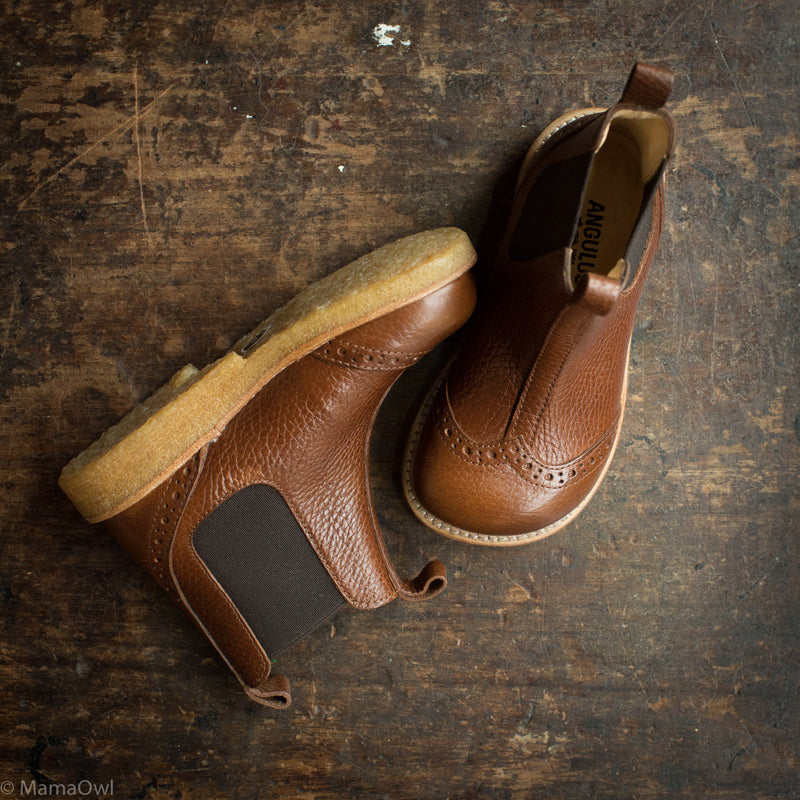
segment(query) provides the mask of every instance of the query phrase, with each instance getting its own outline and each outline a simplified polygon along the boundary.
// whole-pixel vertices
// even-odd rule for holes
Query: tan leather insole
[[[623,258],[641,208],[644,186],[641,175],[641,154],[635,142],[628,136],[612,127],[604,143],[593,160],[573,247],[571,276],[574,284],[582,274],[589,272],[621,278],[624,270]]]

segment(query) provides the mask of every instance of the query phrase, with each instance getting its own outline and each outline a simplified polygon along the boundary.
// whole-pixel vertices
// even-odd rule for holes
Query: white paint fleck
[[[338,171],[341,173],[343,173],[345,169],[345,166],[343,165],[339,165],[338,167]]]
[[[375,40],[378,47],[392,46],[397,38],[401,45],[408,47],[412,44],[410,38],[402,39],[398,39],[401,32],[401,25],[391,25],[384,23],[380,23],[373,28],[372,35]]]
[[[390,46],[394,43],[395,36],[389,34],[399,34],[401,30],[400,26],[396,25],[389,25],[384,23],[380,23],[373,28],[372,35],[379,47]]]
[[[253,119],[254,117],[253,115],[247,114],[246,117],[246,119]]]

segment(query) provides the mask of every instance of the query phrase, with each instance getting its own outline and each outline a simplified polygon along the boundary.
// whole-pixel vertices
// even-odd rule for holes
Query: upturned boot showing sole
[[[664,167],[675,145],[672,118],[661,109],[672,88],[671,72],[639,63],[635,65],[619,103],[608,109],[583,109],[558,118],[536,139],[523,164],[508,224],[493,271],[466,332],[461,349],[424,404],[412,431],[403,472],[405,493],[415,515],[430,528],[457,540],[487,545],[516,545],[540,539],[563,527],[583,509],[607,472],[620,432],[626,396],[627,370],[634,317],[646,276],[657,248],[662,224]]]
[[[464,323],[475,306],[475,288],[468,271],[476,257],[466,234],[456,229],[440,229],[411,236],[385,246],[312,285],[240,341],[231,352],[201,371],[189,365],[63,469],[59,483],[86,520],[104,523],[120,543],[201,628],[254,700],[272,707],[286,707],[291,701],[288,680],[271,674],[270,660],[346,603],[361,609],[375,608],[399,596],[420,600],[440,592],[447,582],[442,563],[431,561],[415,580],[401,580],[390,563],[375,516],[368,484],[368,458],[371,427],[383,398],[400,373]]]

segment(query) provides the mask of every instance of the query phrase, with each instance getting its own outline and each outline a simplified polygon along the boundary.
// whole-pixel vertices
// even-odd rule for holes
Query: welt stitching
[[[427,351],[410,351],[388,350],[377,348],[373,348],[353,343],[341,337],[338,337],[332,341],[340,341],[347,346],[371,352],[387,355],[410,356],[416,356],[421,357],[426,355]]]

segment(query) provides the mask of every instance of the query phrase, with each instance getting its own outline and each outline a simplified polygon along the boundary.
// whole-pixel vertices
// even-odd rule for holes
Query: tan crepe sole
[[[541,529],[527,533],[503,536],[483,534],[458,528],[449,524],[432,514],[422,505],[413,488],[412,472],[418,441],[440,382],[444,379],[447,369],[428,395],[415,420],[405,453],[402,478],[404,494],[415,516],[428,527],[448,537],[459,541],[490,546],[513,546],[529,543],[549,536],[572,521],[590,501],[609,469],[620,435],[627,393],[628,370],[627,361],[621,399],[621,411],[613,445],[605,465],[589,493],[576,508],[560,519]],[[531,166],[533,158],[537,156],[551,138],[568,124],[583,117],[606,112],[604,108],[586,108],[562,115],[548,125],[536,139],[527,154],[520,171],[517,186],[521,184]],[[630,355],[630,342],[628,348],[628,360]]]
[[[116,515],[138,501],[202,447],[219,435],[230,419],[278,372],[335,336],[410,303],[453,281],[472,266],[476,254],[466,234],[456,228],[444,228],[413,235],[382,247],[309,286],[236,344],[233,350],[200,371],[189,364],[73,460],[63,469],[58,483],[82,515],[92,523]]]

